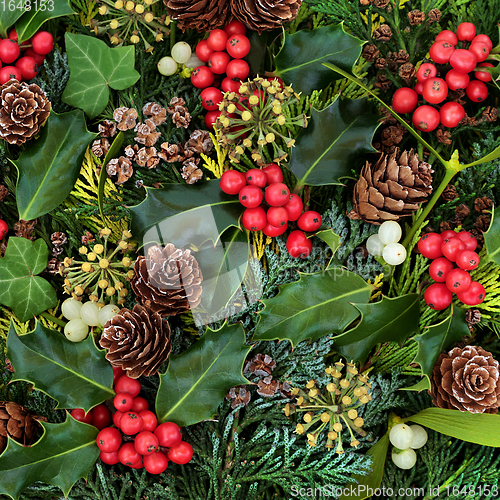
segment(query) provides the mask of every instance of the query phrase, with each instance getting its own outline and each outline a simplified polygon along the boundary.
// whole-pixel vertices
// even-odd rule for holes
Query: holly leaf
[[[55,291],[46,280],[36,275],[44,270],[48,263],[48,249],[46,244],[41,238],[33,242],[25,238],[10,237],[7,246],[4,257],[0,259],[0,303],[11,308],[20,321],[24,322],[28,321],[34,316],[57,304],[57,296]]]
[[[33,383],[36,389],[40,390],[55,399],[58,403],[58,408],[82,408],[87,411],[96,405],[115,395],[112,387],[113,375],[111,366],[105,358],[105,350],[100,351],[96,347],[92,335],[82,342],[72,342],[68,340],[60,333],[45,327],[37,321],[34,331],[24,335],[18,335],[12,323],[11,324],[7,340],[7,355],[15,370],[12,380],[23,380]]]
[[[484,233],[484,239],[487,252],[485,259],[487,261],[492,261],[499,265],[500,265],[500,217],[497,217],[495,213],[497,211],[493,207],[491,214],[491,222],[487,232]]]
[[[450,315],[440,323],[426,328],[424,332],[414,337],[418,345],[418,349],[417,354],[413,362],[419,363],[422,369],[423,379],[416,384],[403,390],[416,390],[418,391],[430,389],[430,377],[436,362],[441,352],[450,348],[458,342],[465,336],[471,336],[465,320],[465,312],[460,308],[452,305]]]
[[[52,112],[46,124],[42,129],[40,138],[30,147],[24,150],[18,159],[13,161],[18,171],[18,178],[16,192],[17,205],[20,219],[25,220],[32,220],[49,212],[58,206],[70,193],[78,177],[81,165],[87,146],[96,135],[88,131],[83,113],[79,109],[59,115]]]
[[[361,314],[361,320],[356,327],[334,338],[334,349],[347,359],[364,364],[374,346],[380,343],[392,341],[401,344],[412,334],[418,332],[419,314],[419,294],[408,294],[392,299],[384,297],[381,301],[375,303],[361,304],[353,304]]]
[[[8,38],[8,29],[22,16],[25,11],[21,8],[17,8],[17,3],[10,3],[6,0],[6,4],[0,4],[2,7],[0,10],[0,38]]]
[[[334,80],[343,77],[331,74],[322,64],[327,63],[334,64],[351,73],[353,66],[361,54],[362,41],[345,32],[341,23],[337,25],[323,27],[313,30],[301,30],[291,35],[285,32],[283,45],[275,59],[276,70],[273,75],[281,77],[286,83],[292,83],[295,90],[308,95],[314,90],[324,89]]]
[[[349,99],[339,98],[321,112],[311,107],[311,116],[308,127],[300,131],[296,143],[288,168],[294,173],[298,180],[296,190],[304,185],[322,185],[341,184],[340,179],[350,175],[354,160],[358,155],[375,151],[371,144],[373,136],[379,124],[379,116],[373,112],[371,106],[366,98],[353,100]]]
[[[201,182],[191,185],[175,183],[167,184],[161,189],[146,189],[147,197],[141,204],[131,207],[132,217],[132,232],[137,240],[143,240],[144,244],[149,242],[168,243],[166,242],[184,241],[190,244],[199,246],[206,239],[207,227],[210,226],[211,236],[218,236],[231,226],[239,227],[238,220],[244,209],[239,202],[238,197],[227,195],[220,190],[218,178],[207,182]]]
[[[66,87],[63,93],[62,100],[69,105],[82,109],[89,118],[93,118],[103,111],[108,104],[110,92],[109,88],[117,90],[123,90],[131,86],[139,79],[140,75],[134,68],[135,55],[133,46],[110,48],[102,41],[94,37],[84,35],[74,34],[67,32],[65,36],[67,54],[70,71],[70,76]]]
[[[329,334],[342,332],[347,326],[359,316],[359,311],[350,303],[368,301],[371,293],[372,287],[359,276],[341,267],[331,267],[322,272],[311,274],[300,273],[299,281],[279,286],[279,294],[273,298],[262,300],[265,305],[264,309],[258,313],[261,317],[252,340],[290,340],[292,347],[303,341],[309,339],[314,340]]]
[[[98,429],[67,416],[66,421],[58,424],[40,422],[44,430],[43,435],[37,443],[30,447],[25,447],[8,437],[8,445],[0,458],[0,492],[16,500],[20,498],[22,491],[31,484],[39,481],[60,487],[66,498],[74,483],[81,478],[86,478],[100,453],[96,443]]]
[[[70,6],[69,0],[38,0],[38,2],[30,1],[30,9],[25,12],[16,24],[16,32],[18,35],[18,42],[21,43],[34,35],[47,20],[68,15],[73,15],[74,12]],[[27,3],[26,0],[22,3]]]
[[[231,325],[224,324],[221,329],[214,331],[208,328],[202,338],[179,356],[171,356],[167,372],[160,376],[160,383],[156,400],[156,412],[159,422],[173,421],[182,427],[194,424],[213,417],[219,405],[231,387],[250,383],[242,374],[243,363],[251,347],[245,345],[245,333],[241,324]]]

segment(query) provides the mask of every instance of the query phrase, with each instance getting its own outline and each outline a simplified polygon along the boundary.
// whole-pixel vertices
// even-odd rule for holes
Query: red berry
[[[457,49],[452,54],[449,61],[451,66],[458,71],[464,73],[468,73],[472,71],[476,67],[477,63],[477,59],[474,53],[464,49]]]
[[[440,117],[439,113],[436,109],[428,105],[424,105],[417,108],[413,114],[412,118],[412,122],[416,128],[420,130],[425,132],[429,132],[435,129],[439,125],[439,121]]]
[[[262,169],[262,171],[266,174],[267,182],[267,186],[275,183],[281,183],[283,180],[283,174],[280,168],[277,164],[272,163]]]
[[[466,271],[460,268],[456,268],[448,273],[446,280],[446,285],[451,292],[455,293],[459,293],[467,291],[471,283],[471,279],[470,274]]]
[[[447,72],[445,79],[449,89],[453,91],[458,90],[462,90],[466,88],[469,83],[470,79],[468,74],[460,72],[454,69]]]
[[[218,110],[219,103],[223,100],[223,96],[221,91],[214,87],[207,87],[202,91],[200,95],[202,99],[202,105],[205,110],[211,111]]]
[[[15,63],[15,67],[19,69],[21,73],[22,80],[30,80],[36,76],[38,71],[38,66],[34,58],[27,56],[23,56]]]
[[[142,430],[143,424],[142,418],[138,414],[134,412],[124,412],[120,420],[120,427],[123,433],[127,435],[132,435],[136,434]]]
[[[419,68],[416,74],[416,79],[417,77],[418,82],[425,82],[428,78],[432,78],[436,76],[437,72],[437,70],[436,66],[430,63],[423,63]]]
[[[238,93],[241,83],[238,81],[232,80],[231,78],[227,77],[225,78],[224,78],[221,84],[221,90],[224,92],[233,92]]]
[[[205,116],[205,121],[204,119],[205,124],[208,129],[214,129],[214,125],[221,114],[221,111],[215,110],[213,111],[208,111]]]
[[[224,51],[228,37],[228,34],[224,30],[220,29],[216,29],[211,31],[209,36],[207,40],[207,43],[210,48],[215,51]]]
[[[228,54],[232,57],[236,59],[241,59],[248,55],[250,51],[251,47],[249,39],[245,35],[241,34],[234,34],[227,39],[226,46],[226,50]]]
[[[287,210],[288,214],[288,221],[294,221],[298,219],[302,213],[303,207],[303,203],[300,197],[296,194],[291,194],[287,203],[283,207]]]
[[[420,239],[418,243],[418,249],[423,256],[430,259],[436,259],[442,256],[441,246],[443,242],[443,238],[439,234],[435,233],[428,233],[423,235]]]
[[[451,45],[456,46],[458,42],[458,39],[455,33],[449,30],[442,30],[437,36],[435,40],[435,42],[442,40],[449,42]]]
[[[17,41],[11,40],[7,38],[7,39],[0,40],[0,60],[6,64],[10,64],[14,62],[19,57],[20,53],[20,48]]]
[[[227,76],[232,79],[242,80],[246,79],[249,73],[249,66],[247,62],[242,59],[233,59],[227,64],[226,71]]]
[[[8,232],[8,226],[6,222],[1,219],[0,220],[0,240],[1,240],[5,237]]]
[[[393,109],[398,113],[404,114],[414,111],[417,105],[418,99],[418,95],[413,89],[406,87],[401,88],[397,89],[393,96],[392,105]]]
[[[266,173],[259,169],[250,169],[245,175],[247,183],[250,185],[254,185],[258,187],[262,188],[266,186],[267,178]]]
[[[101,451],[99,457],[103,462],[110,465],[114,465],[118,463],[119,463],[118,452],[119,451],[115,451],[110,453],[106,453]]]
[[[448,128],[452,128],[456,127],[465,116],[465,111],[462,105],[456,102],[446,102],[441,108],[439,112],[440,116],[440,120],[441,124]]]
[[[144,456],[143,460],[144,468],[151,474],[160,474],[165,471],[168,465],[168,460],[163,452],[160,451],[151,455]]]
[[[130,394],[133,398],[137,396],[141,390],[141,386],[139,381],[131,378],[126,375],[124,375],[118,379],[114,387],[115,393],[117,394],[125,392]]]
[[[228,170],[223,173],[220,182],[220,187],[223,192],[230,195],[237,195],[246,184],[246,180],[244,174],[238,171],[234,170]]]
[[[118,429],[111,427],[106,427],[99,432],[97,436],[96,441],[98,448],[102,451],[106,453],[111,453],[116,451],[119,449],[122,442],[122,435]]]
[[[224,74],[230,60],[230,56],[225,52],[219,52],[213,52],[210,57],[208,62],[208,66],[214,74]]]
[[[99,404],[91,410],[92,415],[93,419],[93,425],[100,430],[110,425],[112,421],[112,417],[111,412],[108,407],[104,404]]]
[[[424,82],[418,82],[415,86],[414,88],[415,92],[419,95],[422,95],[423,91]]]
[[[118,379],[123,375],[125,375],[125,371],[120,367],[116,367],[114,366],[112,367],[113,373],[113,385],[115,385]]]
[[[4,84],[10,80],[14,79],[18,81],[22,81],[21,71],[17,68],[14,66],[6,66],[0,69],[0,85]]]
[[[317,231],[321,227],[322,221],[322,217],[318,212],[314,211],[305,211],[299,218],[297,222],[299,228],[305,231],[310,232]]]
[[[267,212],[267,222],[272,226],[280,228],[288,224],[288,214],[287,210],[283,207],[270,207]]]
[[[426,290],[424,294],[424,299],[428,306],[435,310],[441,310],[445,309],[450,305],[452,301],[453,295],[448,289],[446,285],[442,283],[434,283],[429,286]]]
[[[264,209],[261,206],[253,208],[248,208],[243,212],[242,220],[243,226],[247,229],[251,231],[260,231],[266,226],[267,222],[266,213]]]
[[[472,43],[479,42],[483,43],[487,45],[489,51],[491,51],[493,47],[493,44],[491,40],[488,36],[484,34],[480,34],[480,35],[475,36],[473,40],[472,39]]]
[[[193,455],[193,450],[191,445],[187,442],[181,441],[178,445],[171,447],[168,453],[168,459],[177,464],[182,465],[188,463],[191,459]]]
[[[477,268],[479,264],[479,256],[476,252],[469,250],[465,249],[458,253],[456,257],[456,264],[462,269],[468,271],[473,270]]]
[[[435,62],[439,64],[447,64],[455,50],[455,47],[447,41],[443,40],[439,40],[434,43],[430,48],[429,52],[431,59]]]
[[[37,53],[30,47],[24,52],[24,56],[28,56],[34,58],[38,66],[40,66],[44,63],[45,57],[44,55],[41,55]]]
[[[143,467],[143,458],[141,455],[139,459],[136,463],[129,465],[130,468],[135,469],[139,469]]]
[[[429,268],[429,273],[432,279],[437,282],[445,282],[448,274],[454,267],[453,263],[444,257],[439,257],[432,262]]]
[[[113,422],[116,427],[120,428],[120,423],[122,415],[123,417],[123,412],[116,411],[113,415],[112,420],[113,418]]]
[[[462,22],[457,28],[456,32],[458,40],[463,41],[472,41],[476,35],[476,28],[474,24],[469,22]]]
[[[197,45],[195,51],[196,49],[196,55],[201,62],[207,63],[210,57],[210,55],[215,51],[209,47],[208,44],[207,40],[201,40]]]
[[[262,230],[265,235],[271,237],[276,237],[282,234],[286,231],[288,227],[288,223],[280,227],[277,227],[272,225],[268,223]]]
[[[307,258],[310,254],[312,250],[312,241],[306,237],[305,232],[298,230],[294,230],[296,231],[292,231],[288,237],[286,245],[287,246],[287,250],[291,257],[296,258]]]
[[[457,294],[457,298],[464,304],[474,306],[479,304],[483,302],[485,298],[485,290],[483,286],[478,282],[472,281],[467,291]]]
[[[132,409],[134,399],[130,394],[126,393],[120,393],[115,396],[113,403],[116,410],[123,412],[126,412]]]
[[[142,459],[141,455],[137,452],[133,443],[128,441],[127,443],[123,444],[118,451],[118,457],[120,462],[124,465],[132,466],[136,464]]]
[[[281,182],[277,182],[272,184],[268,186],[265,192],[265,199],[267,203],[271,206],[279,207],[284,205],[289,201],[290,193],[289,188],[285,184]]]
[[[40,31],[34,35],[31,40],[32,47],[35,52],[41,55],[46,55],[52,51],[54,47],[53,36],[48,32],[44,31]]]
[[[133,404],[131,410],[132,411],[136,413],[140,414],[140,412],[145,411],[149,409],[149,404],[146,399],[145,399],[141,397],[137,397],[133,399]]]
[[[158,449],[159,445],[159,441],[156,435],[151,432],[147,431],[142,431],[134,438],[134,445],[137,452],[144,456],[145,455],[149,455],[153,453]]]
[[[440,235],[443,240],[458,236],[457,235],[457,233],[455,231],[451,230],[445,230],[440,233]]]
[[[486,44],[480,42],[476,42],[471,44],[468,50],[473,53],[476,57],[478,62],[482,62],[486,60],[487,59],[489,54],[489,50]]]
[[[91,410],[87,413],[85,413],[84,409],[83,409],[77,408],[79,409],[74,409],[71,411],[71,415],[74,419],[84,423],[92,425],[93,423],[93,416]]]
[[[195,68],[191,75],[191,83],[197,88],[203,89],[211,86],[214,82],[214,74],[208,67],[204,66],[199,66]]]
[[[239,193],[239,200],[242,205],[247,208],[253,208],[258,207],[262,203],[263,199],[263,195],[262,191],[259,187],[252,185],[247,185],[242,188]]]
[[[488,95],[488,91],[487,87],[484,82],[478,80],[474,80],[469,83],[466,89],[467,95],[471,101],[476,102],[481,102],[485,100]]]
[[[457,253],[465,249],[465,244],[460,240],[462,239],[455,237],[451,237],[453,238],[448,238],[444,240],[441,246],[441,250],[444,256],[450,261],[455,262],[456,257]]]
[[[240,34],[245,35],[246,33],[246,29],[245,25],[241,22],[235,19],[234,19],[223,28],[226,33],[230,36],[237,34]]]
[[[159,425],[154,432],[155,436],[158,438],[160,446],[167,447],[172,447],[178,445],[182,440],[181,428],[176,424],[172,422],[166,422]]]
[[[426,101],[433,104],[438,104],[445,100],[448,94],[448,87],[446,83],[442,78],[428,78],[424,83],[423,92],[423,96]]]
[[[473,251],[476,249],[477,245],[477,241],[473,234],[469,232],[465,231],[460,231],[462,232],[456,233],[456,237],[457,237],[464,243],[467,250],[469,250]]]
[[[147,431],[153,432],[156,429],[157,425],[157,418],[155,414],[149,410],[144,410],[139,413],[139,415],[143,421],[143,426],[142,430]]]
[[[492,80],[491,73],[490,73],[486,71],[475,71],[474,74],[475,78],[483,82],[488,82]],[[486,67],[493,68],[494,66],[493,64],[489,63],[485,62],[487,63],[482,63],[478,64],[478,67]]]

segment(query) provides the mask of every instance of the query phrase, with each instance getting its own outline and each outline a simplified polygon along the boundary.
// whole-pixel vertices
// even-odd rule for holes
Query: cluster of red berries
[[[76,419],[95,426],[100,430],[95,441],[100,451],[100,459],[105,463],[112,465],[119,463],[137,469],[144,467],[150,474],[160,474],[167,468],[169,460],[179,465],[189,463],[193,455],[193,450],[190,444],[182,440],[181,428],[173,422],[166,422],[158,425],[156,416],[149,408],[148,402],[143,398],[138,396],[141,389],[140,382],[127,376],[122,369],[113,367],[115,395],[113,402],[116,412],[111,416],[110,410],[103,404],[96,406],[87,414],[81,409],[73,410],[71,414]],[[112,420],[115,427],[110,426]]]
[[[298,230],[294,230],[290,233],[287,240],[287,249],[290,255],[295,258],[307,258],[312,250],[312,242],[303,231],[314,232],[318,230],[322,223],[321,215],[314,211],[303,211],[303,203],[299,196],[290,192],[289,188],[283,182],[283,174],[279,166],[273,163],[261,169],[250,169],[244,174],[235,170],[226,170],[220,180],[221,190],[227,194],[239,196],[240,203],[246,208],[242,217],[243,226],[250,231],[263,231],[266,236],[275,237],[284,233],[288,228],[288,222],[297,221]]]
[[[439,110],[429,104],[436,105],[445,101],[448,96],[448,91],[464,90],[471,101],[476,102],[483,102],[487,97],[489,92],[485,83],[491,81],[491,73],[479,70],[478,67],[493,67],[492,63],[484,62],[488,57],[493,45],[489,37],[483,34],[476,35],[476,29],[473,23],[465,22],[458,26],[456,33],[449,30],[444,30],[439,33],[429,51],[430,57],[437,64],[449,64],[452,68],[447,70],[444,79],[437,77],[438,70],[433,63],[423,63],[416,72],[417,83],[413,89],[406,87],[400,88],[394,93],[392,105],[394,110],[399,113],[412,113],[412,123],[417,129],[428,132],[434,130],[440,123],[446,127],[455,128],[465,116],[465,110],[459,102],[447,102],[441,106]],[[417,108],[419,94],[428,103]],[[470,75],[473,72],[476,79],[471,80]],[[470,46],[466,49],[467,42],[471,42]],[[463,48],[458,48],[460,40]]]
[[[450,230],[439,233],[428,233],[421,237],[418,243],[418,249],[423,256],[433,260],[429,269],[430,276],[436,283],[431,284],[424,293],[424,298],[428,306],[436,310],[443,310],[451,304],[454,292],[458,299],[464,304],[474,306],[483,302],[485,298],[485,288],[479,283],[471,280],[470,271],[476,269],[479,264],[479,256],[475,251],[478,242],[471,233],[465,231],[457,232]]]
[[[208,112],[205,118],[206,127],[211,128],[220,114],[217,107],[222,100],[222,92],[238,92],[240,82],[248,77],[249,71],[249,64],[243,59],[249,52],[251,47],[250,42],[246,35],[246,27],[239,21],[233,20],[222,29],[212,30],[207,38],[199,42],[196,47],[196,55],[200,61],[208,65],[195,68],[191,76],[191,82],[195,87],[204,89],[201,93],[202,105]]]
[[[43,31],[39,31],[30,39],[18,45],[18,36],[16,30],[12,29],[8,34],[8,38],[0,40],[0,62],[7,65],[3,67],[0,63],[0,85],[2,85],[11,79],[15,79],[19,81],[30,80],[36,76],[40,65],[43,64],[45,57],[54,49],[53,37],[49,32]]]

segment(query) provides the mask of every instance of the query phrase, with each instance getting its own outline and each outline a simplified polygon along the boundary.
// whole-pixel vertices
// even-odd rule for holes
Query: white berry
[[[389,243],[384,247],[382,255],[387,264],[394,265],[398,265],[404,262],[406,258],[407,254],[405,247],[399,243]]]
[[[68,298],[62,303],[61,308],[62,313],[65,318],[69,320],[80,318],[80,311],[83,303],[73,298]]]
[[[64,329],[64,333],[67,339],[73,342],[78,342],[85,339],[87,337],[89,330],[88,326],[81,318],[77,318],[71,320],[66,324]]]
[[[404,450],[410,447],[412,443],[414,438],[413,431],[409,425],[403,424],[396,424],[391,430],[389,436],[390,442],[397,448]]]
[[[397,453],[394,449],[392,452],[392,460],[394,464],[398,467],[402,469],[410,469],[416,464],[417,456],[414,450],[409,448]]]
[[[188,43],[182,41],[176,43],[172,48],[171,54],[173,59],[180,64],[186,63],[190,59],[192,52],[191,48]]]
[[[379,238],[382,243],[386,244],[392,243],[396,243],[400,241],[402,234],[401,226],[397,222],[393,221],[386,221],[380,225],[378,232]]]
[[[99,307],[93,301],[88,301],[82,305],[80,312],[81,318],[88,326],[99,326]]]
[[[200,66],[204,66],[206,64],[205,63],[199,60],[195,53],[193,53],[189,59],[185,64],[186,67],[189,68],[193,68],[193,69]]]
[[[373,234],[367,239],[366,244],[366,248],[369,254],[373,255],[374,256],[382,256],[384,245],[380,240],[378,234]]]
[[[413,440],[410,446],[413,449],[418,449],[424,446],[428,439],[428,435],[425,429],[418,425],[411,425],[410,428],[413,432]]]
[[[120,308],[116,305],[112,304],[108,304],[101,309],[98,316],[100,325],[104,327],[106,323],[120,312]]]
[[[173,58],[166,56],[159,60],[158,65],[158,70],[162,75],[166,76],[170,76],[176,73],[177,71],[177,64]]]

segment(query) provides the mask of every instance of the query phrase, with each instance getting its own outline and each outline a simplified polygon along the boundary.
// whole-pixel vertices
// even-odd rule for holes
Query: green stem
[[[62,327],[65,327],[67,323],[62,320],[57,318],[50,314],[46,312],[44,312],[39,315],[42,316],[48,320]]]
[[[173,20],[171,23],[170,40],[170,49],[171,51],[174,45],[175,45],[176,35],[176,24]]]

